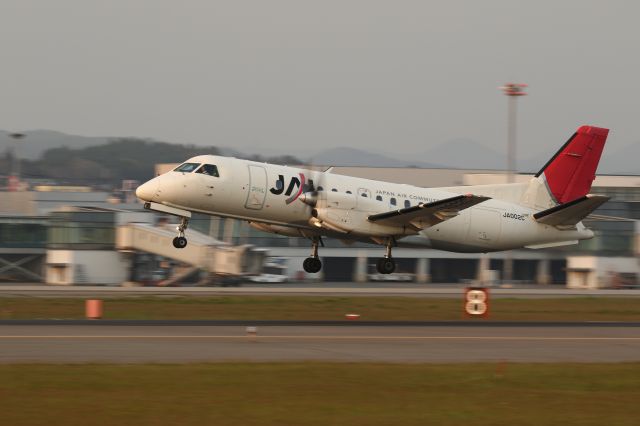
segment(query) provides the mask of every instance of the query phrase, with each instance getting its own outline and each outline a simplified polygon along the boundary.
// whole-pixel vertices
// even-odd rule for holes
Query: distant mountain
[[[598,168],[598,174],[603,174],[640,175],[640,163],[637,158],[640,158],[640,142],[627,145],[620,148],[609,146],[605,146]],[[555,150],[536,155],[518,162],[518,167],[520,171],[534,173],[540,170],[546,163],[556,152]]]
[[[221,155],[229,157],[236,157],[238,158],[243,155],[241,152],[233,148],[227,147],[220,147],[219,150],[220,155]]]
[[[506,155],[503,153],[499,153],[473,140],[464,138],[458,138],[449,140],[425,151],[416,153],[414,157],[435,162],[446,167],[465,169],[493,169],[504,170],[506,167]]]
[[[21,159],[21,171],[23,177],[34,179],[49,179],[57,182],[106,187],[116,187],[123,179],[132,179],[140,181],[147,180],[154,176],[154,164],[177,162],[197,155],[208,154],[217,154],[216,147],[210,147],[172,144],[133,138],[118,138],[101,145],[71,149],[65,146],[56,148],[51,148],[44,152],[41,158],[34,160]],[[8,155],[0,156],[0,170],[10,170],[8,164],[9,160]]]
[[[402,160],[354,148],[340,147],[325,150],[316,154],[309,159],[309,164],[320,165],[343,166],[358,166],[381,167],[409,167],[432,168],[440,168],[444,167],[438,164],[412,160]]]
[[[16,141],[6,132],[0,132],[0,141],[5,142],[0,147],[0,175],[11,170],[12,158],[6,151],[18,143],[18,155],[21,161],[21,172],[23,177],[34,179],[47,179],[62,183],[82,184],[105,187],[116,187],[122,179],[146,180],[153,177],[155,163],[176,163],[195,156],[204,154],[219,155],[219,149],[214,146],[201,146],[167,143],[149,139],[113,137],[91,138],[71,135],[50,131],[29,131]],[[245,155],[239,152],[234,152],[237,157],[259,161],[265,161],[276,164],[301,164],[300,159],[287,155],[265,157],[257,155]]]
[[[19,144],[18,151],[19,157],[23,159],[34,160],[39,158],[47,149],[65,147],[72,149],[84,148],[94,146],[105,144],[112,138],[108,137],[91,137],[72,135],[50,130],[33,130],[21,132],[25,136],[17,142]],[[10,132],[0,130],[0,154],[4,153],[9,147],[13,147],[15,143],[14,139],[9,136]]]
[[[421,152],[414,152],[404,158],[399,156],[381,154],[359,149],[344,147],[334,148],[321,151],[309,159],[309,164],[355,166],[445,168],[504,170],[506,166],[506,153],[496,151],[470,139],[460,138],[450,140]],[[20,158],[27,160],[38,160],[47,150],[65,147],[73,150],[99,146],[121,138],[117,137],[88,137],[47,130],[33,130],[22,132],[25,136],[17,142],[19,146],[18,151]],[[599,168],[599,173],[614,174],[633,174],[640,175],[640,143],[634,143],[620,148],[606,147]],[[232,148],[222,148],[219,152],[223,155],[289,164],[299,164],[295,158],[279,155],[277,151],[269,152],[261,152],[263,157],[255,157],[252,152],[245,154]],[[518,170],[522,172],[537,172],[556,151],[552,150],[526,158],[519,155],[517,163]],[[16,144],[7,131],[0,130],[0,156]]]

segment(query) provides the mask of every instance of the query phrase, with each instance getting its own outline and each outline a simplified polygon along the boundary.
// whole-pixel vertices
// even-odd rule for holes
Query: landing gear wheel
[[[322,244],[320,237],[314,237],[312,240],[312,252],[310,257],[306,258],[303,263],[303,269],[308,273],[316,273],[320,271],[322,267],[322,263],[318,255],[318,248],[319,244]]]
[[[322,267],[322,263],[320,259],[316,257],[309,257],[304,260],[303,265],[303,269],[308,273],[316,273],[320,271]]]
[[[180,249],[187,247],[187,240],[184,236],[189,222],[189,218],[185,217],[181,217],[180,223],[177,228],[178,236],[173,239],[173,247]]]
[[[173,238],[173,246],[180,249],[185,248],[187,245],[187,239],[184,237],[180,236]]]
[[[378,260],[377,265],[377,271],[381,274],[390,274],[394,272],[396,267],[395,261],[391,258],[382,258]]]

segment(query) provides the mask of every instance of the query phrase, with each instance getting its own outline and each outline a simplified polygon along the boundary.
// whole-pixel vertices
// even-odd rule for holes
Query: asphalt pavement
[[[74,363],[97,362],[123,363],[245,361],[295,361],[446,362],[607,362],[640,361],[640,323],[553,323],[484,325],[472,324],[381,324],[322,324],[278,325],[244,322],[222,325],[195,325],[182,322],[172,324],[94,323],[61,324],[54,322],[35,324],[3,322],[0,326],[0,363]]]
[[[74,286],[60,286],[29,284],[0,285],[0,297],[112,297],[135,296],[195,296],[246,295],[299,296],[361,296],[365,297],[377,296],[431,297],[446,298],[451,297],[460,298],[468,285],[456,284],[411,284],[389,283],[346,283],[325,283],[303,284],[298,283],[282,284],[254,284],[237,287],[139,287],[82,285]],[[520,285],[512,287],[488,287],[493,298],[507,297],[544,298],[591,296],[622,297],[640,297],[640,289],[600,289],[596,290],[578,289],[569,289],[559,286],[543,286]]]

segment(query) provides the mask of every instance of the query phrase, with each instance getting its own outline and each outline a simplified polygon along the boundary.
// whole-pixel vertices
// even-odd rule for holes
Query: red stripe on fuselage
[[[306,183],[306,179],[304,174],[303,173],[299,173],[300,179],[300,187],[298,188],[298,192],[293,196],[289,198],[285,201],[287,205],[291,203],[297,199],[302,193],[304,189]]]

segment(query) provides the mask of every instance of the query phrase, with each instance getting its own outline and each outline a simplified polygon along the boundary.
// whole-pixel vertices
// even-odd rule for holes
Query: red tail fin
[[[558,203],[565,203],[576,199],[588,194],[606,141],[609,130],[607,129],[589,126],[582,126],[576,132],[536,175],[537,178],[543,174],[550,192]]]

